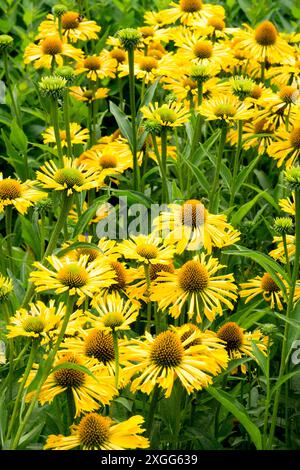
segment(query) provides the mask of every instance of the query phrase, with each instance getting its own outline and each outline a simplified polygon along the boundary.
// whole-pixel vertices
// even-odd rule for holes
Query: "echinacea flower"
[[[8,297],[13,290],[13,284],[11,279],[0,274],[0,303],[6,301]]]
[[[90,103],[91,102],[96,100],[103,99],[107,98],[109,92],[109,88],[102,87],[95,89],[97,90],[89,89],[84,87],[76,86],[72,86],[70,88],[69,87],[70,95],[74,97],[77,101],[86,102]]]
[[[11,178],[3,178],[2,172],[0,175],[0,214],[5,210],[5,207],[10,205],[14,206],[17,211],[23,215],[27,212],[28,208],[41,199],[44,199],[47,194],[41,191],[36,188],[36,182],[28,180],[22,183],[20,180]]]
[[[258,295],[262,295],[266,302],[270,303],[271,309],[276,309],[283,310],[282,300],[283,302],[283,294],[280,287],[277,284],[272,278],[269,273],[266,273],[262,276],[256,276],[255,278],[248,281],[239,285],[242,289],[239,293],[240,297],[245,298],[245,303],[247,303],[251,300]]]
[[[162,239],[151,234],[149,235],[145,235],[131,236],[131,238],[122,242],[119,246],[120,253],[127,259],[132,259],[144,264],[158,264],[156,263],[164,264],[168,263],[172,260],[174,253],[174,249],[171,244],[167,245],[163,243]]]
[[[130,329],[130,324],[134,322],[137,318],[139,311],[136,303],[134,303],[130,300],[125,301],[120,296],[113,293],[106,296],[106,298],[102,300],[96,298],[92,303],[93,309],[94,307],[99,315],[89,314],[89,316],[93,321],[94,326],[98,328],[114,332],[119,330],[121,331]]]
[[[72,144],[85,144],[89,137],[89,129],[82,129],[80,125],[73,121],[70,125],[70,135]],[[52,143],[56,143],[55,133],[53,127],[49,127],[42,133],[43,139],[44,144]],[[60,130],[60,134],[61,144],[62,148],[67,146],[67,139],[65,130]]]
[[[55,64],[60,67],[64,65],[64,56],[77,61],[82,58],[82,51],[69,44],[65,40],[61,40],[58,35],[51,35],[43,39],[37,44],[32,43],[27,46],[24,53],[24,63],[27,64],[34,61],[34,68],[46,68],[50,69]]]
[[[189,110],[179,103],[173,102],[167,104],[163,104],[161,107],[157,102],[153,104],[151,103],[147,106],[143,106],[141,109],[141,113],[143,114],[144,118],[157,123],[164,127],[171,128],[180,126],[188,121],[189,115]]]
[[[213,99],[208,100],[203,102],[201,106],[198,109],[199,113],[204,116],[208,120],[219,120],[224,121],[229,123],[240,120],[247,120],[253,117],[253,112],[245,102],[240,102],[237,98],[233,96],[226,95],[224,96],[219,96]]]
[[[114,78],[117,66],[117,61],[110,56],[108,51],[104,50],[98,55],[88,56],[81,60],[77,62],[76,67],[75,74],[86,74],[87,78],[92,81],[96,81],[97,79],[101,79],[109,77]]]
[[[170,3],[169,8],[159,11],[159,17],[163,24],[172,24],[179,20],[183,24],[189,26],[193,26],[196,22],[200,20],[209,18],[214,15],[219,16],[223,18],[226,15],[222,6],[213,4],[205,3],[201,0],[178,0],[180,1]]]
[[[290,168],[297,162],[300,155],[300,124],[297,124],[290,133],[286,129],[282,128],[277,131],[275,135],[276,141],[272,142],[267,149],[268,155],[277,161],[277,166],[279,167],[285,165],[286,168]]]
[[[72,42],[77,42],[78,40],[85,41],[98,38],[98,34],[101,29],[94,20],[88,20],[82,16],[78,12],[70,11],[65,11],[61,16],[61,21],[62,35]],[[46,19],[40,24],[38,29],[39,33],[38,38],[42,38],[47,37],[50,35],[57,34],[59,30],[58,21],[52,14],[48,14]]]
[[[187,306],[187,313],[189,318],[195,317],[196,321],[200,323],[203,321],[203,317],[207,317],[209,321],[213,321],[216,315],[222,315],[223,311],[222,304],[225,304],[229,309],[233,309],[233,303],[237,297],[237,288],[232,274],[215,274],[225,266],[219,264],[218,259],[211,257],[206,257],[204,253],[199,256],[195,256],[193,259],[186,262],[178,269],[173,272],[161,272],[152,286],[152,290],[151,299],[158,302],[158,305],[161,310],[169,309],[169,313],[175,318],[179,317],[185,305]]]
[[[269,255],[273,258],[285,264],[287,262],[284,244],[282,236],[275,236],[273,239],[273,243],[277,243],[277,247],[269,252]],[[287,234],[286,237],[286,245],[287,255],[289,259],[289,261],[293,260],[296,250],[295,240],[295,236]]]
[[[68,450],[78,448],[85,450],[119,450],[143,448],[148,448],[150,444],[148,439],[140,435],[145,431],[141,427],[144,421],[143,417],[138,415],[130,417],[128,420],[118,423],[112,421],[109,417],[105,417],[95,413],[88,413],[80,421],[78,425],[72,425],[70,436],[56,435],[50,435],[43,449],[64,450]]]

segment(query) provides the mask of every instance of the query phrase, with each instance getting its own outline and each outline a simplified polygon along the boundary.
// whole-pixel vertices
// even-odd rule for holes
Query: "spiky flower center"
[[[74,168],[64,168],[56,171],[54,175],[54,180],[58,183],[65,186],[69,189],[74,187],[75,186],[82,186],[84,182],[84,178],[82,174],[78,169]]]
[[[152,70],[157,68],[158,66],[158,61],[153,57],[149,56],[145,56],[141,58],[139,65],[141,70],[148,72],[149,72]]]
[[[196,326],[190,323],[188,325],[187,323],[188,329],[181,335],[181,339],[182,343],[188,339],[194,332],[199,330]],[[185,345],[184,344],[184,349],[186,349],[192,346],[200,345],[201,343],[201,339],[199,338],[197,338],[192,341]]]
[[[105,417],[100,416],[96,413],[89,413],[81,419],[78,428],[80,442],[84,449],[91,450],[97,449],[98,450],[108,441],[110,433],[110,419]]]
[[[51,55],[53,56],[62,52],[62,47],[63,45],[61,40],[57,37],[49,37],[45,39],[44,39],[42,43],[42,50],[45,55]]]
[[[203,5],[202,2],[202,0],[180,0],[179,6],[180,6],[181,11],[188,13],[192,13],[197,12],[201,10]]]
[[[205,209],[202,203],[197,200],[192,199],[187,201],[182,205],[181,212],[181,221],[183,225],[190,227],[193,229],[195,229],[203,225],[205,221]]]
[[[139,28],[140,33],[142,34],[143,38],[153,37],[155,33],[154,29],[152,27],[148,26],[144,26],[144,27]]]
[[[57,278],[62,284],[71,288],[78,288],[82,287],[86,285],[88,280],[88,276],[87,272],[84,267],[80,266],[75,263],[70,263],[62,268],[58,271]]]
[[[119,48],[115,48],[110,51],[110,55],[113,59],[117,60],[118,63],[122,63],[125,62],[126,58],[126,52],[123,50]]]
[[[294,128],[290,135],[290,142],[293,147],[297,149],[300,149],[300,127],[295,127],[297,128]]]
[[[99,70],[101,67],[101,61],[98,57],[94,56],[90,56],[85,59],[83,64],[84,68],[88,69],[89,70]]]
[[[0,199],[5,200],[13,200],[18,198],[21,197],[22,193],[22,188],[21,183],[15,180],[9,178],[5,178],[7,179],[0,180]]]
[[[109,362],[114,360],[115,356],[114,349],[113,336],[109,333],[102,331],[103,330],[94,329],[86,338],[84,344],[85,353],[88,357],[92,357],[96,358],[100,362],[102,362],[105,366]]]
[[[259,99],[262,95],[262,91],[263,91],[261,87],[258,85],[254,85],[251,91],[250,96],[254,99]]]
[[[174,272],[174,268],[173,264],[162,264],[158,263],[156,264],[151,264],[150,267],[149,272],[150,280],[153,281],[158,277],[158,273],[161,272],[167,272],[172,273]]]
[[[157,112],[160,118],[163,122],[168,122],[173,123],[176,121],[177,117],[176,112],[166,106],[162,106],[161,108],[158,108]]]
[[[180,365],[182,361],[184,354],[184,349],[180,339],[176,333],[170,331],[166,331],[159,334],[154,341],[151,348],[150,357],[152,362],[156,365],[160,367],[173,368]]]
[[[225,27],[225,23],[222,18],[221,18],[217,16],[213,16],[208,19],[208,25],[213,27],[215,30],[222,31]]]
[[[190,260],[185,263],[179,270],[178,277],[178,283],[180,288],[189,293],[200,292],[206,289],[209,283],[209,275],[206,267],[202,265],[199,261],[195,260]]]
[[[102,319],[104,326],[114,329],[117,327],[119,327],[123,324],[124,320],[122,313],[118,312],[110,312],[108,313],[102,317]]]
[[[54,372],[54,378],[57,384],[62,387],[75,388],[79,387],[83,385],[85,381],[85,376],[84,372],[75,369],[67,368],[62,368]],[[74,354],[70,353],[67,353],[60,359],[57,365],[65,363],[68,363],[80,365],[81,364]]]
[[[116,261],[111,261],[110,264],[111,268],[114,270],[115,274],[115,278],[116,284],[112,284],[112,289],[124,289],[126,286],[127,281],[126,270],[122,264],[120,262]]]
[[[98,250],[90,248],[81,248],[77,249],[77,255],[79,259],[81,255],[88,256],[88,262],[91,262],[95,260],[99,257],[100,253]]]
[[[233,105],[229,103],[224,103],[216,106],[214,113],[217,117],[222,117],[220,118],[224,119],[227,117],[234,117],[237,111],[234,105]]]
[[[277,40],[277,37],[278,33],[276,27],[269,21],[265,21],[262,23],[256,28],[255,33],[255,39],[258,44],[262,46],[270,46],[275,44]]]
[[[78,13],[70,11],[71,12],[67,12],[61,17],[62,27],[62,28],[66,30],[70,29],[74,29],[78,28],[80,21],[80,17]]]
[[[280,99],[285,102],[289,104],[291,103],[295,103],[296,102],[298,97],[299,97],[299,92],[295,87],[291,86],[283,86],[280,91],[279,94]]]
[[[262,278],[261,281],[261,287],[264,291],[269,292],[278,292],[280,289],[276,283],[271,277],[270,274],[266,273],[265,273]]]
[[[100,157],[99,162],[99,163],[103,170],[104,169],[116,168],[118,163],[117,156],[109,153],[106,154],[104,154]]]
[[[32,316],[33,317],[28,317],[22,322],[22,326],[25,331],[29,333],[41,333],[44,329],[44,323],[40,318]]]
[[[234,322],[228,322],[220,328],[217,334],[218,338],[226,342],[226,348],[229,352],[232,351],[239,349],[242,345],[243,341],[243,330]]]
[[[157,247],[152,244],[147,243],[143,243],[139,245],[138,245],[136,249],[137,254],[142,257],[149,260],[149,259],[153,259],[157,257],[158,253],[158,251]]]
[[[213,46],[210,42],[206,41],[199,41],[197,42],[196,42],[193,48],[194,55],[199,59],[208,59],[212,56],[213,52]]]

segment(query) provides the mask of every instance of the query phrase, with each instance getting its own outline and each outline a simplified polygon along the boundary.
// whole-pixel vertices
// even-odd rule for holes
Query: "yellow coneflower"
[[[128,259],[132,259],[144,264],[158,264],[156,263],[164,264],[169,263],[172,259],[174,255],[174,249],[172,245],[168,245],[164,244],[161,238],[157,237],[152,234],[148,235],[143,235],[133,236],[129,239],[122,242],[119,246],[119,251],[124,257]]]
[[[70,125],[70,135],[72,144],[85,144],[89,137],[89,130],[85,128],[81,128],[81,127],[78,123],[72,122]],[[44,144],[52,143],[56,143],[56,139],[53,127],[49,127],[42,133],[43,139]],[[66,147],[67,143],[66,130],[60,130],[60,134],[61,144],[62,147]]]
[[[176,318],[180,315],[184,305],[187,305],[187,313],[190,319],[195,317],[197,322],[201,322],[205,316],[212,322],[216,315],[222,315],[223,311],[222,303],[228,308],[233,310],[233,302],[237,297],[236,293],[237,289],[232,274],[222,274],[216,275],[217,271],[223,268],[216,258],[210,257],[207,258],[203,252],[200,256],[196,256],[191,260],[186,262],[178,269],[173,272],[161,272],[154,283],[153,281],[151,299],[158,302],[159,308],[163,310],[169,309],[169,313]]]
[[[149,106],[145,106],[141,108],[141,112],[145,118],[157,123],[163,126],[171,128],[180,126],[189,120],[189,110],[179,103],[173,102],[167,104],[163,104],[161,107],[157,102],[153,104],[150,102]]]
[[[35,284],[37,293],[47,290],[53,290],[58,294],[68,292],[70,296],[75,295],[80,296],[76,304],[79,305],[88,297],[93,297],[101,288],[109,286],[114,283],[114,273],[103,258],[101,261],[97,260],[88,263],[88,256],[81,256],[77,262],[70,259],[61,260],[53,255],[46,259],[52,267],[52,271],[39,262],[35,262],[34,265],[38,270],[32,272],[30,276],[31,281]]]
[[[134,304],[131,300],[125,301],[120,296],[113,293],[106,296],[105,300],[95,299],[92,302],[92,306],[98,311],[98,316],[91,313],[88,315],[93,321],[94,327],[110,331],[126,330],[130,328],[130,324],[134,322],[138,316],[139,310],[136,303]]]
[[[143,79],[146,84],[153,82],[156,78],[156,77],[160,75],[159,65],[159,61],[154,57],[150,55],[149,56],[143,55],[137,53],[135,59],[135,64],[134,73],[138,79]],[[129,64],[121,64],[119,67],[119,78],[129,75]]]
[[[44,199],[47,195],[46,193],[41,191],[36,188],[36,182],[28,180],[22,183],[20,180],[11,178],[3,178],[2,172],[0,175],[0,214],[4,211],[6,206],[13,205],[20,214],[25,214],[30,206],[34,205],[34,203],[41,199]]]
[[[189,394],[195,390],[199,390],[211,384],[214,376],[221,372],[222,367],[226,367],[228,359],[227,353],[223,349],[223,360],[218,354],[218,361],[213,358],[212,350],[208,355],[207,346],[197,343],[199,331],[195,331],[184,337],[174,330],[168,330],[161,333],[155,338],[146,332],[144,340],[132,340],[128,348],[135,364],[128,368],[129,372],[139,373],[139,376],[133,380],[131,387],[132,391],[140,390],[145,393],[150,394],[155,385],[159,385],[164,391],[166,397],[170,397],[175,380],[178,379]]]
[[[78,40],[85,41],[98,38],[98,34],[101,29],[94,20],[88,20],[80,15],[78,12],[68,11],[62,15],[61,18],[62,35],[72,42],[77,42]],[[48,14],[47,19],[42,22],[38,27],[39,33],[38,38],[42,38],[47,37],[54,34],[58,34],[59,30],[58,21],[52,14]]]
[[[83,164],[79,164],[74,160],[64,157],[63,159],[64,167],[59,169],[52,160],[44,164],[37,173],[37,178],[41,183],[43,187],[57,191],[67,191],[68,196],[69,195],[75,192],[79,192],[95,188],[99,185],[99,173],[94,169],[88,168]]]
[[[63,57],[67,57],[77,61],[81,59],[83,55],[82,51],[69,44],[65,41],[62,40],[57,36],[52,35],[42,40],[37,44],[32,43],[27,46],[24,53],[24,63],[27,64],[34,61],[34,68],[47,68],[49,69],[55,64],[60,67],[64,65],[64,61]]]
[[[258,154],[261,155],[265,154],[268,147],[272,142],[275,130],[273,124],[266,119],[260,119],[253,122],[246,122],[243,127],[243,147],[246,149],[256,147]],[[233,129],[228,133],[228,139],[232,144],[236,145],[238,141],[238,134],[237,130]],[[263,134],[260,137],[259,134]]]
[[[159,12],[159,17],[163,24],[172,24],[179,20],[183,24],[188,26],[192,26],[198,21],[204,18],[208,18],[215,15],[224,18],[225,14],[223,6],[205,3],[201,0],[178,0],[180,1],[170,3],[170,8],[168,8]]]
[[[203,246],[210,255],[214,246],[220,248],[237,242],[240,237],[240,233],[233,228],[227,221],[227,217],[222,214],[210,214],[203,204],[199,200],[193,199],[187,201],[181,205],[179,204],[168,204],[168,211],[163,211],[154,221],[154,231],[162,236],[166,242],[176,245],[176,249],[177,253],[182,253],[185,249],[192,250],[197,250]]]
[[[240,102],[236,97],[227,95],[228,96],[219,96],[214,99],[211,99],[204,102],[202,104],[199,108],[199,113],[204,116],[208,120],[220,120],[225,121],[230,123],[231,122],[239,120],[247,120],[253,117],[253,111],[249,109],[249,105],[245,104],[244,102]]]
[[[132,417],[127,420],[120,423],[116,423],[109,418],[100,415],[96,413],[89,413],[84,416],[78,424],[71,427],[71,436],[55,435],[50,435],[43,449],[64,450],[68,450],[78,448],[85,450],[119,450],[143,448],[148,448],[150,444],[148,440],[140,435],[145,431],[141,427],[144,421],[144,417],[137,415]]]
[[[293,192],[292,197],[293,198],[280,199],[279,201],[279,205],[282,210],[287,213],[294,217],[295,217],[295,213],[296,209],[295,204],[295,195]]]
[[[0,274],[0,303],[6,300],[7,300],[8,297],[13,290],[13,284],[11,279]]]
[[[78,369],[63,367],[56,370],[50,374],[44,383],[39,394],[39,402],[43,405],[46,403],[51,403],[57,395],[66,391],[70,391],[73,397],[75,406],[75,417],[78,417],[83,411],[87,412],[99,409],[101,405],[109,404],[115,395],[117,395],[117,391],[114,386],[113,378],[109,376],[107,370],[100,365],[95,359],[87,359],[71,352],[59,352],[54,363],[54,367],[67,363],[86,367],[92,374],[91,375]],[[34,369],[29,375],[28,384],[34,379],[35,375]],[[31,392],[26,396],[26,401],[30,401],[35,392]]]
[[[275,236],[273,239],[273,243],[277,243],[277,248],[274,249],[269,252],[269,255],[275,259],[280,261],[283,263],[287,263],[286,258],[284,245],[283,240],[281,236]],[[295,236],[293,235],[288,235],[287,233],[286,238],[286,246],[289,260],[292,260],[295,254],[296,249],[295,242]]]
[[[145,271],[143,265],[135,269],[134,268],[130,269],[128,277],[130,283],[127,289],[127,291],[129,298],[142,300],[145,302],[149,302],[149,296],[151,293],[151,286],[149,293],[149,288],[147,284],[147,280],[145,276]],[[157,279],[161,272],[169,272],[173,273],[175,269],[173,263],[163,264],[160,263],[156,264],[149,264],[149,274],[150,284]]]
[[[108,97],[109,89],[110,88],[101,87],[94,90],[78,86],[72,86],[68,89],[70,90],[70,95],[74,97],[77,101],[86,102],[90,102],[101,99],[104,99]]]
[[[108,51],[104,50],[97,56],[89,56],[77,62],[76,67],[75,73],[80,74],[85,73],[88,78],[93,81],[109,77],[114,78],[117,66],[117,61],[110,56]]]
[[[283,302],[283,294],[280,288],[277,284],[272,278],[269,273],[264,273],[264,276],[256,276],[255,278],[248,281],[240,284],[241,289],[239,292],[240,297],[245,298],[245,303],[247,303],[251,300],[258,295],[262,295],[265,301],[269,303],[272,309],[276,309],[283,310],[282,300]],[[287,283],[283,281],[286,286],[287,288]]]
[[[295,125],[292,131],[290,132],[283,128],[279,129],[276,133],[276,141],[270,144],[267,150],[269,156],[277,160],[277,166],[279,167],[284,164],[286,168],[290,168],[295,165],[297,161],[300,154],[300,123]]]

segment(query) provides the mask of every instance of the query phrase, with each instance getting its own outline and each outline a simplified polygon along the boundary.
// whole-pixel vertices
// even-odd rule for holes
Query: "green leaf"
[[[187,158],[185,161],[186,164],[191,170],[200,186],[204,188],[205,189],[208,194],[209,192],[210,186],[208,181],[207,179],[200,169],[189,160]]]
[[[10,141],[12,142],[15,147],[23,153],[25,154],[27,152],[28,144],[28,140],[25,134],[22,129],[18,126],[16,121],[17,120],[13,119],[11,125]]]
[[[236,178],[234,188],[234,194],[236,194],[240,188],[241,186],[245,181],[256,165],[261,157],[259,154],[247,167],[243,168]]]
[[[272,389],[271,392],[271,398],[274,394],[282,385],[293,377],[299,374],[300,372],[300,370],[296,370],[296,371],[291,372],[283,376],[278,380],[276,377],[276,383]]]
[[[258,194],[252,199],[243,205],[236,211],[231,219],[231,223],[234,225],[238,225],[241,221],[247,214],[261,197],[262,197],[263,193],[259,193],[261,194]]]
[[[131,147],[132,145],[132,128],[129,120],[128,117],[117,105],[110,101],[109,106],[110,104],[110,110],[116,120],[122,135],[127,139]]]
[[[209,387],[205,390],[218,401],[229,411],[233,414],[244,427],[248,433],[251,438],[253,443],[258,451],[262,449],[262,441],[261,434],[258,427],[254,424],[248,415],[246,410],[237,400],[233,398],[231,394],[221,390],[217,390],[217,389],[213,387]]]
[[[255,355],[256,360],[263,372],[266,378],[268,376],[267,369],[267,360],[265,356],[254,341],[251,341],[252,346],[252,350],[254,357]]]

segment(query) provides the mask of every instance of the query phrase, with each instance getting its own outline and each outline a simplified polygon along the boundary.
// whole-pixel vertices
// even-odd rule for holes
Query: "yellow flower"
[[[247,31],[240,31],[239,34],[241,40],[238,47],[250,52],[255,59],[264,62],[268,61],[270,63],[280,63],[283,57],[291,56],[293,55],[293,51],[292,47],[288,45],[286,41],[281,37],[273,23],[269,21],[264,21],[254,30],[247,26]]]
[[[99,175],[95,169],[87,168],[84,164],[78,165],[74,160],[64,157],[63,160],[64,168],[57,168],[56,164],[52,160],[44,164],[37,173],[37,179],[42,183],[43,187],[55,190],[56,191],[67,191],[67,195],[73,194],[75,192],[79,192],[88,190],[92,188],[96,188],[99,184]]]
[[[196,330],[185,337],[175,330],[168,330],[155,337],[146,332],[144,340],[132,340],[131,345],[129,349],[135,364],[127,369],[131,372],[137,373],[140,375],[133,380],[131,387],[132,391],[140,390],[149,395],[155,386],[158,385],[163,388],[166,397],[170,397],[175,380],[178,379],[189,394],[196,390],[200,390],[205,387],[211,384],[214,376],[221,372],[222,367],[226,367],[228,359],[227,353],[223,349],[223,358],[218,354],[215,360],[212,350],[208,351],[208,347],[202,344],[198,341],[200,333]]]
[[[158,302],[159,308],[163,310],[169,309],[169,313],[175,318],[179,317],[185,304],[187,307],[187,313],[190,319],[194,317],[198,323],[203,321],[203,314],[212,322],[216,315],[222,315],[223,311],[222,304],[225,304],[230,310],[234,307],[232,301],[235,301],[237,297],[236,292],[237,288],[232,274],[222,274],[216,275],[217,271],[223,268],[216,258],[208,257],[207,260],[203,252],[202,254],[185,263],[178,269],[173,272],[161,272],[153,283],[151,299]]]
[[[66,311],[65,305],[61,302],[56,309],[54,300],[51,300],[48,307],[43,302],[39,301],[30,304],[30,309],[28,310],[22,308],[16,311],[15,315],[10,319],[10,323],[7,327],[8,331],[7,338],[12,338],[22,336],[36,338],[44,338],[44,340],[49,341],[50,340],[49,333],[58,328],[62,317]]]
[[[261,155],[265,154],[268,147],[272,142],[272,138],[274,135],[274,128],[273,124],[266,119],[260,119],[253,122],[246,122],[243,127],[243,147],[246,149],[256,147],[258,154]],[[238,133],[236,129],[232,129],[228,135],[228,139],[232,145],[237,145],[238,141]],[[260,136],[256,135],[258,134],[263,134]]]
[[[57,295],[67,291],[70,296],[75,295],[80,296],[76,304],[80,306],[87,297],[93,297],[101,288],[109,286],[114,283],[114,273],[105,260],[98,260],[88,263],[88,256],[81,256],[77,262],[70,259],[61,260],[53,255],[47,258],[47,260],[54,270],[49,269],[39,262],[32,264],[38,269],[30,274],[31,281],[35,284],[37,293],[47,290],[54,290]]]
[[[134,259],[140,263],[149,264],[155,264],[159,263],[164,264],[168,263],[172,260],[174,253],[174,248],[170,245],[168,246],[163,243],[162,239],[156,237],[152,234],[148,235],[144,235],[132,236],[129,240],[124,240],[119,246],[119,251],[125,258],[130,259]]]
[[[22,215],[26,213],[29,207],[39,200],[44,199],[47,195],[46,193],[39,190],[35,188],[36,182],[28,180],[23,183],[17,179],[7,178],[3,178],[2,172],[0,174],[0,214],[4,211],[5,207],[9,205],[13,205]]]
[[[130,283],[126,291],[130,299],[137,299],[142,300],[145,302],[149,302],[149,295],[147,281],[145,275],[145,271],[143,265],[135,269],[134,268],[130,268],[128,276]],[[169,272],[173,273],[175,268],[172,262],[171,263],[165,264],[158,263],[149,265],[150,289],[151,294],[151,286],[152,284],[162,272]]]
[[[159,61],[154,57],[150,55],[143,55],[137,53],[135,57],[135,64],[134,73],[138,79],[143,79],[146,84],[153,82],[156,78],[156,77],[160,75],[159,65]],[[120,78],[129,75],[129,64],[121,64],[118,70],[120,71],[119,76]]]
[[[141,111],[144,117],[145,118],[150,120],[156,122],[162,126],[171,128],[180,126],[189,120],[189,111],[182,104],[173,102],[160,106],[157,102],[153,104],[151,103],[147,106],[142,107]]]
[[[68,89],[70,90],[70,95],[74,97],[77,101],[86,102],[91,102],[95,100],[108,98],[109,88],[100,87],[95,90],[89,89],[83,87],[77,86],[72,86]]]
[[[89,129],[82,129],[78,123],[72,122],[70,124],[70,128],[71,144],[85,144],[89,137]],[[42,133],[43,139],[44,144],[52,143],[56,144],[56,140],[54,131],[54,127],[49,127]],[[60,130],[60,135],[61,143],[62,147],[66,147],[67,143],[66,130]]]
[[[125,301],[120,296],[115,293],[107,295],[105,299],[96,299],[92,301],[92,305],[97,311],[99,315],[98,316],[90,313],[90,317],[93,321],[95,327],[111,331],[125,330],[130,329],[130,324],[134,322],[138,316],[139,310],[135,304],[131,300]]]
[[[197,250],[203,246],[210,255],[213,247],[221,248],[236,243],[239,239],[240,233],[233,228],[227,221],[227,216],[220,214],[210,214],[200,201],[191,199],[181,205],[177,204],[168,204],[168,211],[161,213],[154,221],[154,232],[163,237],[166,243],[170,243],[176,245],[176,253],[182,253],[185,249],[192,250]]]
[[[274,258],[274,259],[279,260],[283,263],[286,263],[286,259],[284,245],[283,241],[282,236],[275,236],[273,239],[273,243],[277,243],[277,248],[269,252],[269,255]],[[286,240],[288,256],[289,260],[292,260],[295,254],[296,249],[295,242],[295,236],[293,235],[286,235]]]
[[[13,284],[11,279],[0,274],[0,303],[7,300],[7,299],[9,295],[13,290]]]
[[[280,288],[277,284],[272,278],[269,273],[266,273],[262,276],[256,276],[255,278],[248,281],[239,285],[242,289],[239,293],[240,297],[246,298],[245,303],[247,303],[251,300],[258,295],[262,295],[265,301],[269,303],[272,309],[277,309],[282,310],[283,308],[282,302],[283,298],[283,294]],[[283,281],[286,286],[287,286],[287,282]]]
[[[32,43],[27,46],[24,53],[24,63],[28,64],[34,60],[34,68],[46,68],[50,69],[54,63],[55,64],[60,67],[64,65],[64,61],[63,57],[67,57],[77,61],[81,59],[83,54],[82,51],[69,44],[64,41],[60,40],[59,36],[52,35],[43,39],[37,44]]]
[[[113,422],[109,417],[104,417],[95,413],[89,413],[82,418],[78,425],[71,426],[71,436],[56,435],[50,435],[43,449],[63,450],[67,450],[79,447],[84,450],[119,450],[143,448],[149,448],[149,440],[139,435],[145,431],[141,427],[144,421],[144,417],[137,415],[132,417],[125,421],[118,423]]]
[[[62,35],[72,42],[76,42],[79,40],[83,41],[87,41],[91,39],[97,39],[101,28],[97,25],[95,21],[89,20],[83,17],[77,12],[72,11],[68,11],[61,16]],[[38,38],[42,38],[46,37],[50,35],[57,34],[59,30],[58,23],[58,19],[51,14],[47,14],[47,19],[42,22],[38,28],[39,32]]]
[[[231,122],[239,120],[245,120],[249,119],[253,117],[253,112],[244,102],[240,102],[238,99],[233,96],[228,95],[226,96],[219,96],[214,99],[208,100],[202,103],[202,104],[198,109],[199,113],[204,116],[208,120],[220,120],[225,121],[230,123]]]
[[[163,24],[172,24],[179,20],[183,24],[188,26],[192,26],[198,21],[204,18],[209,18],[215,15],[223,18],[225,14],[223,7],[219,5],[206,4],[201,0],[178,0],[180,1],[170,3],[170,8],[163,10],[159,12],[159,17]]]
[[[290,133],[284,128],[279,129],[276,134],[276,141],[270,144],[267,150],[269,156],[277,160],[277,166],[279,167],[285,164],[285,168],[290,168],[294,166],[298,159],[300,155],[300,123],[298,123]]]
[[[88,78],[93,81],[109,77],[114,78],[117,66],[117,61],[111,57],[108,51],[104,50],[97,56],[95,55],[89,56],[77,62],[76,67],[75,73],[80,74],[85,73]]]
[[[279,205],[282,210],[287,213],[294,217],[295,217],[295,210],[296,212],[295,203],[295,195],[293,192],[292,196],[292,200],[291,198],[281,199],[279,201]]]
[[[71,352],[59,352],[54,363],[54,368],[62,364],[66,366],[57,369],[49,375],[43,385],[39,394],[39,402],[43,405],[46,403],[51,403],[58,394],[68,391],[72,393],[75,406],[75,417],[78,417],[83,411],[88,412],[98,409],[102,405],[107,405],[117,393],[114,384],[113,378],[109,376],[107,370],[93,359],[86,359]],[[80,369],[68,368],[67,363],[86,367],[93,375],[88,374]],[[30,374],[28,382],[31,383],[35,376],[34,369]],[[30,401],[34,392],[27,394],[26,401]]]

